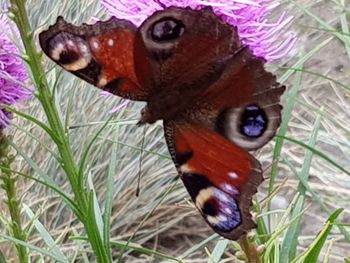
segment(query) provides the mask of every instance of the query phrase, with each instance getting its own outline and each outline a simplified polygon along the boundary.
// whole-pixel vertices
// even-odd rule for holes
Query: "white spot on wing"
[[[219,217],[213,216],[207,215],[209,216],[206,216],[207,221],[211,224],[214,225],[218,225],[219,221],[220,222],[218,218]]]
[[[226,207],[225,210],[226,213],[230,215],[232,215],[232,210],[230,208]]]
[[[100,45],[97,39],[93,38],[95,39],[90,40],[90,44],[92,48],[96,50],[100,48]]]
[[[89,61],[88,60],[84,58],[81,58],[76,61],[72,63],[68,64],[62,64],[62,68],[63,67],[69,71],[77,71],[87,67],[87,66],[89,63]]]
[[[67,43],[67,45],[71,47],[75,47],[75,45],[73,41],[72,40],[68,40]]]
[[[214,187],[209,187],[201,190],[196,197],[196,198],[195,202],[197,207],[201,209],[203,208],[207,200],[208,200],[212,197],[213,197],[215,189]]]
[[[113,46],[114,44],[114,40],[112,39],[108,39],[107,43],[109,47],[110,46]]]
[[[233,186],[227,183],[223,183],[225,184],[221,184],[221,188],[225,190],[223,191],[229,192],[229,193],[234,195],[238,195],[240,194],[238,190]]]
[[[86,45],[82,43],[80,43],[79,47],[82,53],[84,54],[89,53],[89,51],[87,45]]]
[[[213,225],[218,225],[220,223],[228,221],[228,218],[227,217],[223,215],[213,216],[207,215],[206,218],[209,223]]]
[[[217,216],[218,221],[223,222],[224,222],[228,221],[228,218],[227,217],[223,215],[218,215],[220,216]]]
[[[53,50],[51,52],[51,58],[56,61],[59,61],[60,57],[60,55],[64,49],[64,45],[62,43],[58,43],[60,44],[57,44]]]
[[[233,179],[237,179],[238,177],[238,175],[234,172],[230,172],[229,171],[228,176]]]
[[[186,163],[184,164],[179,167],[179,171],[183,173],[192,173],[193,171]]]
[[[215,190],[218,192],[216,192],[219,198],[220,202],[222,202],[229,203],[230,201],[230,199],[229,199],[227,194],[226,194],[220,190]]]
[[[107,85],[108,81],[107,83],[107,80],[105,76],[102,76],[102,78],[101,76],[97,85],[98,87],[102,87],[106,85]]]

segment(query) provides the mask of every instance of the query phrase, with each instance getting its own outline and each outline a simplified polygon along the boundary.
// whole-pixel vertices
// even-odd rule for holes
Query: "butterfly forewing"
[[[89,25],[75,26],[66,22],[62,17],[59,17],[55,25],[51,26],[50,28],[39,35],[40,44],[44,52],[56,63],[65,69],[90,83],[98,87],[116,95],[137,100],[146,100],[148,93],[147,89],[151,86],[150,82],[144,83],[138,78],[136,73],[135,64],[147,65],[147,56],[143,45],[136,42],[136,36],[137,28],[129,21],[112,18],[105,22],[98,22],[93,25]],[[138,47],[138,54],[144,53],[137,58],[134,55],[134,46]],[[143,70],[148,69],[144,65]]]
[[[155,81],[157,86],[163,89],[168,89],[176,84],[177,88],[181,88],[182,84],[201,79],[206,79],[206,75],[213,74],[217,79],[223,70],[221,69],[216,69],[215,65],[223,62],[240,44],[236,31],[231,26],[224,23],[216,17],[210,9],[194,10],[187,8],[171,7],[165,10],[158,11],[144,21],[140,28],[139,32],[147,49]],[[202,88],[198,85],[195,85],[191,88]],[[207,87],[209,83],[202,83]]]

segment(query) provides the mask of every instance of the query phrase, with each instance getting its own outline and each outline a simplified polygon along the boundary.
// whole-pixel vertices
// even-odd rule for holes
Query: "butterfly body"
[[[249,211],[252,204],[252,196],[263,179],[260,164],[248,151],[259,148],[272,138],[280,123],[280,113],[282,108],[279,104],[280,97],[285,89],[276,82],[275,77],[264,69],[264,60],[256,57],[240,41],[235,28],[223,22],[208,8],[197,10],[186,8],[171,7],[154,13],[138,28],[128,21],[113,18],[105,22],[99,22],[93,25],[74,26],[59,18],[55,25],[39,35],[42,50],[56,63],[77,76],[102,89],[125,98],[147,102],[146,108],[142,109],[140,123],[153,123],[159,120],[163,120],[166,141],[172,158],[183,181],[194,203],[208,224],[222,236],[235,240],[255,226]]]

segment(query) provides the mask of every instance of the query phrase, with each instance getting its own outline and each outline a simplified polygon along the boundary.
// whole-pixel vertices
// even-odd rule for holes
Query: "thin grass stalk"
[[[92,203],[90,191],[84,187],[82,178],[79,180],[77,163],[75,161],[64,126],[61,121],[57,110],[54,96],[50,90],[41,61],[41,55],[37,51],[35,46],[34,39],[25,7],[25,0],[11,0],[11,7],[12,17],[20,32],[26,55],[25,59],[28,64],[32,74],[33,82],[37,89],[37,96],[42,106],[51,129],[50,136],[57,146],[60,156],[61,165],[66,174],[72,188],[77,205],[81,208],[82,214],[75,214],[83,224],[89,240],[98,262],[106,263],[111,262],[110,256],[104,245],[102,237],[98,231],[97,222],[94,213],[94,209],[90,208]]]
[[[14,175],[11,171],[11,164],[15,158],[9,155],[8,146],[9,146],[8,141],[9,139],[4,135],[0,129],[0,163],[2,167],[6,167],[6,169],[0,169],[0,173],[1,187],[5,192],[7,199],[5,203],[8,207],[11,219],[11,223],[9,225],[9,234],[13,237],[24,242],[28,241],[27,240],[27,235],[25,231],[22,226],[21,215],[21,208],[20,201],[17,197],[16,185],[18,177]],[[24,263],[29,263],[29,257],[27,248],[24,246],[19,244],[15,244],[16,249],[19,262]]]

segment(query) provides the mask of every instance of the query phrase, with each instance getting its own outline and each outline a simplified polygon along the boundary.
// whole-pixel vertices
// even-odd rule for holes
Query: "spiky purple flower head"
[[[190,7],[193,9],[200,9],[206,6],[210,6],[216,14],[229,24],[236,26],[242,42],[250,47],[252,51],[256,56],[264,58],[269,61],[278,60],[288,55],[294,46],[296,39],[293,34],[285,35],[284,27],[293,19],[289,17],[283,12],[276,21],[272,22],[268,19],[272,10],[278,6],[280,2],[273,0],[102,0],[102,4],[108,9],[110,13],[118,18],[129,20],[138,26],[148,17],[158,10],[162,10],[164,6]]]
[[[4,15],[0,13],[0,128],[7,127],[12,116],[11,113],[4,109],[4,105],[11,106],[20,101],[31,97],[31,94],[28,89],[24,88],[25,84],[29,77],[20,55],[19,50],[10,38],[11,31],[13,32],[10,28],[8,18]]]

